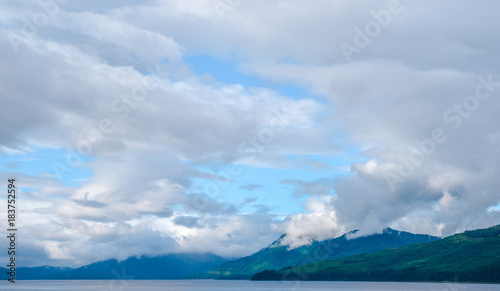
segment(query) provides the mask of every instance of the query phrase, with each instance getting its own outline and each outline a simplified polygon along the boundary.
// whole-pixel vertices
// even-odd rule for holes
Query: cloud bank
[[[386,227],[435,235],[449,235],[456,232],[500,223],[500,160],[500,132],[497,125],[500,106],[499,43],[494,39],[499,33],[497,2],[440,1],[416,3],[412,1],[227,1],[223,0],[161,1],[49,1],[43,2],[20,1],[0,3],[0,120],[1,181],[15,175],[21,190],[19,223],[22,234],[20,258],[28,265],[59,265],[76,266],[103,259],[177,252],[210,252],[229,257],[244,256],[267,245],[285,231],[291,247],[336,236],[353,229],[360,229],[360,234],[379,232]],[[194,55],[227,62],[242,79],[238,83],[218,79],[202,64],[188,61]],[[275,170],[280,172],[271,188],[268,176],[249,176],[250,169]],[[283,200],[301,206],[302,212],[275,210]],[[22,168],[31,152],[43,155],[29,171]],[[278,88],[301,88],[292,95]],[[90,175],[78,177],[80,168],[90,170]],[[50,149],[58,152],[58,157],[44,154]],[[289,194],[278,194],[276,189],[289,189]],[[260,85],[250,85],[251,78],[260,80]]]

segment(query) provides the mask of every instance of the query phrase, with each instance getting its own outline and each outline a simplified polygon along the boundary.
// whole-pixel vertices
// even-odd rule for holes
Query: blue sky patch
[[[228,84],[239,84],[248,88],[251,87],[261,87],[273,90],[278,92],[282,95],[296,99],[312,98],[322,100],[322,98],[312,94],[307,90],[296,85],[265,81],[255,76],[242,73],[237,67],[236,62],[230,62],[208,55],[196,55],[194,56],[187,56],[183,59],[192,66],[190,67],[196,74],[201,75],[208,74],[220,82]]]
[[[18,173],[31,176],[42,176],[57,177],[53,166],[65,167],[64,175],[60,175],[60,181],[68,186],[78,187],[79,186],[93,175],[93,171],[89,168],[85,168],[85,165],[94,160],[92,158],[81,156],[83,162],[77,167],[71,167],[67,165],[65,156],[67,152],[63,149],[58,149],[47,147],[36,147],[22,154],[4,154],[0,155],[0,170],[9,172],[13,174]]]

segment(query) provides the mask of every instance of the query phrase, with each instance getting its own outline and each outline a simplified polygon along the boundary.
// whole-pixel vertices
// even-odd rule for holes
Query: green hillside
[[[339,280],[372,281],[431,281],[472,282],[500,282],[500,225],[489,228],[472,231],[454,235],[438,241],[427,243],[422,243],[360,255],[331,260],[326,260],[306,265],[286,268],[279,271],[266,271],[259,273],[252,277],[253,280]]]
[[[288,249],[288,246],[281,244],[286,235],[283,235],[269,246],[252,255],[228,262],[201,274],[186,277],[190,279],[249,279],[256,273],[269,269],[273,269],[277,270],[290,266],[297,266],[328,259],[338,258],[360,254],[369,253],[377,251],[420,242],[428,242],[437,240],[439,238],[426,235],[419,235],[393,230],[389,228],[383,231],[383,233],[352,239],[348,239],[346,234],[338,238],[321,241],[314,241],[312,244],[293,249]]]
[[[215,268],[209,270],[201,274],[187,277],[189,279],[250,279],[252,275],[264,270],[272,268],[283,268],[292,265],[298,265],[302,256],[310,252],[317,244],[317,242],[309,246],[305,246],[288,251],[286,246],[280,246],[279,243],[284,237],[284,235],[279,239],[269,246],[249,256],[225,263]]]

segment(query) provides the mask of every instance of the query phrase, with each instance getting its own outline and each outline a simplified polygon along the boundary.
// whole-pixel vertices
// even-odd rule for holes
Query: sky
[[[211,253],[230,258],[246,256],[268,245],[286,232],[285,244],[294,247],[359,229],[359,236],[380,232],[387,227],[412,232],[443,236],[500,223],[500,78],[499,1],[440,1],[236,0],[86,1],[0,1],[0,184],[6,193],[9,178],[15,178],[17,190],[17,260],[21,266],[79,266],[106,259],[174,253]],[[0,216],[6,217],[6,195],[2,195]],[[7,262],[6,252],[1,252],[0,259]],[[0,247],[7,249],[7,240],[2,240]]]

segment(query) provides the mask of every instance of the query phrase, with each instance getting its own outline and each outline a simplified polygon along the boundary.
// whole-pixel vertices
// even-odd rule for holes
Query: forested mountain
[[[388,228],[381,233],[353,239],[348,239],[349,234],[345,234],[338,238],[321,241],[315,241],[308,245],[293,249],[289,249],[289,245],[283,245],[284,235],[267,247],[252,255],[228,262],[202,273],[188,278],[207,279],[249,279],[253,275],[267,269],[273,269],[277,270],[290,266],[304,265],[322,260],[338,258],[367,253],[422,242],[428,242],[437,240],[440,238],[427,235],[419,235],[395,230]]]
[[[500,282],[500,225],[489,228],[464,232],[436,241],[428,243],[420,243],[383,251],[331,260],[326,260],[303,266],[289,267],[278,271],[268,270],[257,274],[252,277],[253,280],[341,280],[364,281],[423,281],[476,282]]]

